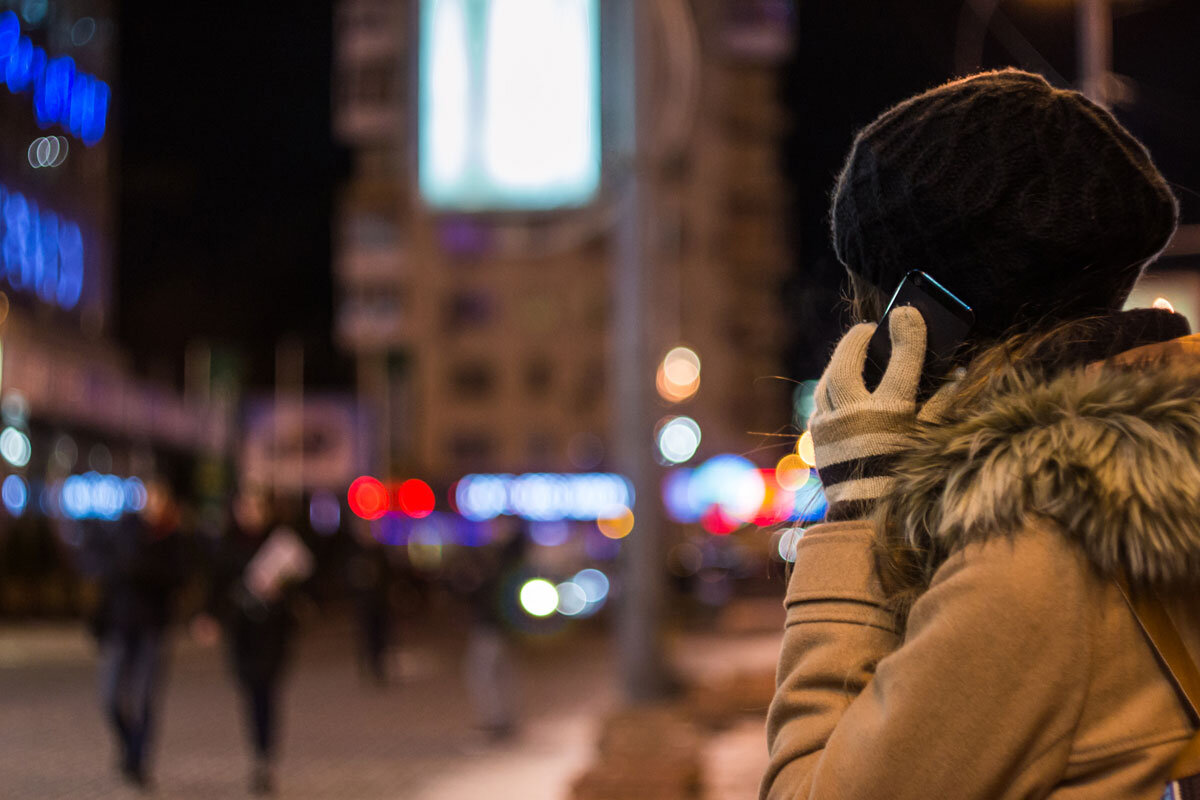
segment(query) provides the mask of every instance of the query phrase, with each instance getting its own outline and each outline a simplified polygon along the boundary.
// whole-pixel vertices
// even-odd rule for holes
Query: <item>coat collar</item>
[[[1108,576],[1123,572],[1138,584],[1179,585],[1200,576],[1200,334],[1134,349],[1102,363],[1067,371],[1049,379],[1037,378],[1015,367],[998,376],[984,396],[968,410],[952,411],[940,424],[922,429],[897,467],[897,482],[884,504],[885,525],[898,526],[909,544],[947,555],[971,542],[1013,533],[1038,518],[1053,520],[1066,536],[1077,542],[1100,572]]]

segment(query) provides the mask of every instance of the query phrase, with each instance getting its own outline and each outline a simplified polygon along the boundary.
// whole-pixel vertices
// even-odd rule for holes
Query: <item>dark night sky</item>
[[[344,155],[330,142],[329,85],[332,10],[330,2],[215,4],[136,1],[121,4],[121,85],[118,103],[123,152],[118,300],[119,334],[144,370],[178,377],[185,343],[194,336],[243,351],[251,379],[269,383],[276,336],[293,331],[305,337],[309,379],[326,384],[349,378],[347,363],[331,346],[330,212],[333,192],[344,171]],[[836,301],[842,271],[832,260],[826,228],[827,194],[854,132],[891,103],[950,78],[962,0],[804,0],[798,3],[797,53],[788,73],[786,96],[796,115],[796,129],[784,152],[785,171],[794,184],[798,267],[784,295],[795,325],[790,373],[799,378],[816,376],[842,322],[827,311]],[[1195,42],[1200,39],[1200,4],[1190,0],[1153,0],[1125,4],[1114,30],[1115,70],[1134,79],[1135,98],[1115,111],[1147,143],[1184,202],[1186,219],[1200,223],[1200,71],[1195,62]],[[1066,81],[1076,79],[1072,6],[1036,0],[1003,0],[999,9]],[[990,37],[984,51],[984,66],[1023,65]]]
[[[196,337],[241,351],[250,381],[270,381],[276,337],[295,333],[305,340],[307,378],[325,384],[347,379],[346,363],[331,347],[330,212],[341,161],[330,135],[329,68],[333,15],[330,2],[217,4],[140,2],[122,3],[119,117],[122,138],[120,251],[118,259],[118,333],[144,371],[179,379],[186,341]]]

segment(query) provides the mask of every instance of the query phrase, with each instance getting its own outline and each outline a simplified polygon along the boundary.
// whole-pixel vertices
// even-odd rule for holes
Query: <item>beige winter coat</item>
[[[1129,798],[1160,800],[1172,761],[1195,731],[1110,576],[1124,567],[1134,581],[1163,591],[1194,659],[1200,654],[1200,335],[1124,354],[1137,370],[1107,366],[1067,374],[1043,385],[999,391],[977,413],[938,429],[903,458],[896,494],[908,519],[922,518],[949,555],[913,607],[902,636],[884,606],[868,522],[840,522],[814,526],[800,540],[786,598],[787,617],[768,729],[771,761],[760,792],[762,798],[944,799],[999,798]]]

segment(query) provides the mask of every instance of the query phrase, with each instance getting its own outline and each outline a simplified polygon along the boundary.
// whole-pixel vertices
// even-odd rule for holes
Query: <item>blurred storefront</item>
[[[144,502],[139,480],[157,473],[166,474],[186,493],[199,460],[219,459],[227,437],[225,408],[212,397],[189,399],[172,387],[138,377],[113,337],[113,280],[118,261],[115,214],[117,185],[116,58],[119,41],[114,4],[103,0],[59,0],[37,3],[0,1],[0,258],[0,403],[6,447],[0,449],[4,508],[0,513],[0,569],[3,573],[0,614],[72,613],[81,602],[69,567],[75,527],[63,522],[84,518],[115,518]]]

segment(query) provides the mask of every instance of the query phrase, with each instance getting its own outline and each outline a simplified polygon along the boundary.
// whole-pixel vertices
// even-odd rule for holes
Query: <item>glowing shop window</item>
[[[600,172],[599,94],[599,44],[597,0],[421,0],[419,185],[426,201],[436,207],[475,210],[501,209],[532,210],[583,205],[596,193]]]

